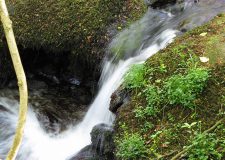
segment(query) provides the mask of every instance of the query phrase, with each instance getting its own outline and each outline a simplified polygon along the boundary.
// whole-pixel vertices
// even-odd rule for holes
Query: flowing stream
[[[113,52],[113,54],[109,54],[105,60],[101,77],[99,84],[100,88],[98,93],[95,99],[91,105],[83,120],[75,126],[71,126],[68,130],[58,135],[52,135],[47,133],[41,126],[36,116],[35,112],[29,108],[23,141],[16,159],[21,160],[64,160],[68,159],[75,154],[79,152],[82,148],[91,143],[90,138],[90,132],[95,125],[100,123],[113,124],[114,119],[114,115],[108,110],[110,101],[111,94],[117,89],[122,82],[124,74],[127,72],[131,65],[143,62],[171,42],[177,34],[182,33],[178,30],[188,30],[201,24],[209,20],[218,13],[225,10],[225,1],[215,1],[207,3],[197,4],[190,0],[180,6],[175,6],[167,8],[167,10],[149,10],[143,18],[132,25],[114,38],[108,48],[108,52]],[[7,98],[1,97],[0,100],[0,158],[4,159],[12,143],[13,137],[15,131],[18,111],[18,102]],[[178,10],[179,7],[183,9]]]

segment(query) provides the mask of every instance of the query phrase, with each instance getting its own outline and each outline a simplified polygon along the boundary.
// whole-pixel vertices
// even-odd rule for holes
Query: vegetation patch
[[[225,113],[225,89],[224,85],[225,65],[224,55],[225,33],[225,15],[221,14],[208,23],[189,32],[178,38],[171,44],[167,48],[162,50],[152,57],[144,64],[134,65],[125,77],[123,87],[131,91],[131,101],[119,109],[116,124],[116,152],[119,159],[154,159],[173,160],[177,159],[200,160],[209,160],[207,159],[219,160],[225,158],[224,142],[225,136],[225,121],[224,117]],[[136,135],[144,146],[140,147],[143,152],[137,151],[138,155],[132,156],[128,154],[135,155],[134,150],[132,153],[128,150],[124,151],[123,141],[128,144],[134,141],[129,139],[132,135]],[[136,147],[130,145],[130,151]]]
[[[165,85],[165,91],[168,98],[170,104],[180,104],[186,107],[193,108],[194,104],[193,105],[195,98],[196,100],[196,95],[202,91],[204,86],[206,85],[206,80],[208,80],[209,74],[207,70],[202,68],[194,68],[189,71],[188,71],[187,75],[179,75],[181,74],[171,76],[166,82]]]
[[[136,89],[141,87],[144,86],[145,80],[144,75],[145,77],[145,65],[143,64],[137,64],[132,66],[130,71],[128,71],[128,72],[124,78],[124,84],[126,88],[131,89]]]
[[[119,146],[119,152],[117,152],[117,156],[121,158],[122,159],[138,159],[147,158],[147,149],[145,145],[144,139],[142,138],[140,134],[137,133],[131,134],[126,133],[123,138],[122,141],[118,140]]]

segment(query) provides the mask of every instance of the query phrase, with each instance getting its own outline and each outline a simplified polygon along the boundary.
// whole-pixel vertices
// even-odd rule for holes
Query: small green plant
[[[175,120],[174,114],[173,116],[171,113],[168,113],[167,115],[168,119],[170,122],[174,122]]]
[[[154,126],[155,125],[150,122],[146,121],[143,126],[141,130],[143,133],[144,133],[153,128]]]
[[[184,126],[183,124],[181,128],[183,128],[192,129],[193,127],[194,126],[198,123],[196,122],[192,122],[191,124],[187,123],[184,123]]]
[[[166,81],[165,85],[165,89],[168,100],[170,104],[181,104],[186,107],[191,108],[195,107],[194,106],[194,101],[196,98],[197,94],[199,94],[203,89],[203,88],[206,84],[206,82],[209,77],[209,75],[208,70],[201,68],[194,68],[190,70],[189,70],[187,74],[185,75],[178,74],[171,77]]]
[[[146,98],[147,104],[147,106],[152,106],[150,107],[158,106],[159,103],[161,99],[160,96],[159,89],[156,87],[152,85],[148,85],[144,91],[144,94]]]
[[[165,64],[164,63],[160,63],[159,67],[158,68],[160,73],[166,73],[167,72],[167,68]]]
[[[156,107],[148,106],[144,108],[145,107],[140,106],[138,107],[134,110],[135,116],[137,118],[143,119],[147,117],[148,116],[156,116],[157,112],[158,114],[158,109]]]
[[[190,148],[187,153],[188,153],[188,160],[208,160],[210,159],[215,160],[219,160],[222,158],[222,154],[220,154],[217,150],[217,146],[219,141],[216,138],[215,134],[209,133],[210,134],[204,133],[200,134],[197,134],[193,140]]]
[[[137,118],[141,118],[141,119],[145,118],[146,114],[145,113],[145,108],[143,106],[140,106],[136,107],[134,111],[136,119]]]
[[[146,107],[141,107],[143,106],[138,107],[134,110],[135,114],[135,117],[140,118],[145,118],[147,116],[156,116],[156,115],[158,112],[158,107],[160,100],[160,95],[157,87],[156,87],[152,85],[148,85],[147,87],[146,85],[146,89],[143,91],[145,98],[146,96],[146,100],[147,104]]]
[[[124,137],[116,143],[118,143],[117,153],[116,154],[118,158],[125,160],[136,160],[143,159],[147,157],[147,148],[146,148],[144,140],[141,135],[137,133],[131,134],[125,133]]]
[[[145,83],[145,72],[146,68],[144,64],[135,64],[135,66],[134,64],[125,76],[124,79],[124,84],[125,88],[132,89],[138,88],[142,87]]]
[[[184,66],[186,65],[186,62],[187,54],[183,53],[185,52],[183,51],[187,49],[187,46],[183,44],[182,44],[180,45],[179,45],[173,48],[172,51],[175,55],[179,55],[180,57],[180,61],[179,65]]]

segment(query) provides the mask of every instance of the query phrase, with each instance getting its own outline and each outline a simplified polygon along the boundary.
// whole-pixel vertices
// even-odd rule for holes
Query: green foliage
[[[125,76],[124,79],[124,84],[125,88],[132,89],[136,89],[142,87],[145,83],[145,74],[146,68],[144,64],[135,64],[135,66],[134,64]]]
[[[187,154],[188,160],[209,160],[207,159],[220,160],[222,157],[222,152],[225,152],[217,149],[221,147],[222,147],[224,143],[223,142],[223,136],[221,137],[217,135],[214,133],[209,133],[203,132],[202,134],[201,128],[202,130],[202,125],[201,121],[198,122],[192,122],[191,124],[187,123],[185,123],[180,127],[182,128],[186,128],[190,136],[189,139],[190,144],[189,146],[185,146],[187,149]],[[221,132],[221,129],[223,132],[224,127],[225,126],[221,125],[217,127],[217,131]],[[221,133],[222,135],[224,134],[222,133]]]
[[[188,151],[188,160],[209,160],[207,159],[219,160],[222,158],[222,154],[220,154],[217,150],[217,145],[219,141],[217,139],[215,135],[216,134],[207,134],[203,133],[201,134],[197,134],[193,140],[190,148]]]
[[[145,120],[143,127],[141,129],[142,132],[144,133],[153,128],[154,126],[155,125],[150,122],[146,121]]]
[[[145,86],[145,90],[143,91],[145,98],[146,96],[146,100],[147,104],[146,107],[141,107],[143,106],[138,107],[134,110],[135,114],[135,117],[140,118],[145,118],[147,116],[155,116],[157,114],[158,110],[158,106],[160,102],[160,95],[157,87],[156,87],[152,85],[147,85],[149,86]]]
[[[164,63],[160,63],[160,66],[158,68],[160,73],[161,72],[162,73],[166,73],[167,72],[167,68]]]
[[[144,91],[144,95],[146,96],[147,106],[149,106],[153,107],[158,105],[160,101],[160,94],[158,88],[152,85],[148,85]]]
[[[142,138],[140,134],[136,133],[135,134],[131,134],[125,133],[124,137],[120,140],[118,142],[118,150],[116,155],[120,158],[124,160],[137,160],[141,159],[146,158],[147,154],[147,149],[145,145],[144,139]]]
[[[165,84],[165,88],[166,94],[168,98],[170,104],[181,104],[186,107],[191,108],[193,108],[194,104],[194,100],[196,99],[197,94],[201,92],[206,83],[206,82],[209,77],[209,75],[208,70],[201,68],[192,68],[194,69],[190,69],[186,75],[180,75],[182,74],[174,75],[167,80]]]

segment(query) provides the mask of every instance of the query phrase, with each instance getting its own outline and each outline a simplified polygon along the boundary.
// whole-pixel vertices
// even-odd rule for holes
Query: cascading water
[[[90,132],[95,125],[101,123],[112,124],[114,119],[114,115],[108,111],[110,100],[110,96],[119,86],[122,83],[123,77],[132,64],[143,63],[148,58],[164,47],[172,41],[179,29],[189,29],[201,24],[210,19],[218,13],[225,10],[225,1],[215,1],[201,4],[196,4],[189,0],[183,6],[183,10],[177,11],[176,6],[169,8],[167,11],[163,10],[149,10],[147,14],[139,21],[134,24],[128,29],[119,34],[112,42],[110,45],[109,50],[115,54],[106,60],[103,70],[100,82],[100,90],[83,120],[80,124],[71,127],[66,131],[56,136],[47,134],[41,126],[34,112],[30,108],[28,112],[26,125],[24,134],[24,138],[17,157],[16,160],[64,160],[68,159],[82,148],[91,143],[90,138]],[[0,158],[4,159],[12,143],[13,137],[15,131],[18,111],[18,102],[4,98],[0,98]],[[188,20],[190,21],[186,24],[182,24]]]

